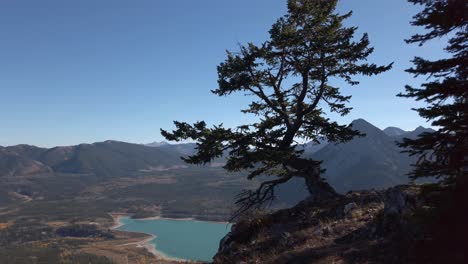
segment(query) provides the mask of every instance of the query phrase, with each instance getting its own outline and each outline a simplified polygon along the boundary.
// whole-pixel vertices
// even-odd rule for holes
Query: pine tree
[[[427,76],[427,82],[422,84],[420,88],[416,88],[406,85],[406,92],[398,96],[414,98],[419,101],[424,101],[427,106],[416,109],[420,116],[431,122],[433,126],[438,127],[436,132],[422,134],[419,138],[412,140],[406,138],[400,146],[407,148],[409,153],[420,157],[410,175],[413,179],[424,177],[434,176],[450,184],[467,180],[468,160],[468,92],[467,80],[468,48],[468,2],[464,0],[437,0],[433,1],[421,0],[408,0],[414,4],[423,5],[424,9],[413,18],[412,25],[417,26],[422,26],[428,31],[424,34],[417,34],[408,39],[406,43],[418,43],[421,47],[428,41],[445,36],[449,37],[448,45],[445,49],[451,57],[432,61],[417,57],[413,58],[414,67],[407,70],[410,74]]]
[[[227,161],[224,168],[231,172],[248,171],[248,180],[261,176],[274,178],[262,182],[257,190],[247,190],[240,194],[237,201],[240,213],[250,209],[263,206],[274,199],[276,186],[284,183],[295,177],[303,178],[312,196],[316,198],[334,196],[336,192],[321,176],[320,161],[304,158],[298,144],[305,141],[317,141],[322,138],[335,142],[345,142],[360,134],[349,126],[340,124],[327,118],[325,113],[326,109],[344,116],[352,109],[345,105],[352,96],[342,94],[339,87],[332,86],[330,79],[341,79],[351,86],[360,84],[353,77],[360,75],[369,76],[379,74],[390,69],[392,65],[382,66],[366,63],[366,59],[373,51],[366,33],[359,39],[354,38],[357,27],[343,27],[343,21],[351,16],[352,12],[342,15],[335,13],[337,0],[288,0],[288,14],[276,20],[271,29],[269,40],[258,46],[252,43],[240,47],[239,52],[228,52],[226,60],[218,66],[218,89],[211,91],[218,96],[227,96],[238,91],[255,98],[243,113],[256,115],[259,119],[256,123],[242,125],[236,128],[226,128],[221,125],[209,127],[203,120],[192,125],[187,123],[174,121],[176,128],[173,132],[161,130],[163,136],[169,141],[192,140],[197,141],[197,154],[184,159],[187,163],[204,164],[227,153]]]

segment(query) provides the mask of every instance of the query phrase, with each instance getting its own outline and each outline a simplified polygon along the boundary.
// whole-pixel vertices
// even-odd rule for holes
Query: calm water
[[[126,217],[120,220],[124,225],[118,228],[118,230],[146,233],[155,235],[157,237],[150,242],[156,246],[157,250],[167,256],[177,258],[189,260],[211,261],[213,257],[216,253],[219,245],[219,241],[229,232],[231,225],[224,223],[208,222],[204,221],[188,220],[154,219],[156,220],[137,220]]]

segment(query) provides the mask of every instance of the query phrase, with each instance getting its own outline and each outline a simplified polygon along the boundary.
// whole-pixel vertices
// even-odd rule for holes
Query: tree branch
[[[277,179],[263,182],[255,191],[247,190],[238,195],[239,199],[236,201],[236,205],[240,205],[240,206],[233,215],[231,219],[232,220],[243,214],[251,209],[255,207],[259,207],[263,205],[267,202],[272,202],[275,197],[274,190],[276,186],[284,183],[290,180],[293,176],[290,175]]]
[[[248,65],[248,71],[253,81],[254,79],[255,81],[255,85],[258,89],[258,91],[256,91],[252,88],[248,86],[245,86],[245,88],[253,93],[263,100],[268,106],[282,117],[285,121],[285,122],[289,122],[289,118],[286,112],[284,112],[274,105],[273,103],[264,92],[263,87],[256,79],[255,75],[250,65]]]

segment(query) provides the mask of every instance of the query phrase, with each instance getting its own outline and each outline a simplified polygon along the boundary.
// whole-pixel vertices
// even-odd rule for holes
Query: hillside
[[[383,131],[385,134],[391,137],[397,137],[402,135],[408,132],[403,130],[397,127],[388,127],[383,130]]]
[[[384,229],[379,216],[385,213],[394,201],[392,192],[398,192],[413,199],[417,191],[410,188],[400,188],[383,192],[367,191],[350,193],[334,199],[310,201],[306,200],[292,208],[275,212],[271,214],[257,215],[243,219],[233,226],[230,233],[220,242],[220,247],[214,263],[309,263],[327,264],[332,263],[385,263],[388,251],[384,246]]]
[[[0,176],[4,178],[0,183],[0,220],[23,216],[51,218],[43,212],[54,212],[54,218],[65,219],[72,215],[91,218],[114,211],[126,212],[140,216],[149,216],[162,215],[174,217],[194,217],[215,220],[226,220],[230,215],[235,195],[245,188],[254,188],[259,181],[247,181],[242,173],[229,174],[221,168],[222,162],[221,158],[206,166],[189,166],[179,158],[194,152],[195,144],[165,145],[154,147],[114,141],[106,141],[97,143],[47,149],[24,145],[0,148]],[[301,182],[291,182],[278,190],[279,199],[274,206],[292,206],[307,195]],[[79,208],[88,208],[85,212],[76,211]],[[64,208],[56,204],[68,204]]]
[[[233,225],[230,233],[221,240],[218,252],[214,260],[214,264],[255,263],[295,264],[370,263],[400,264],[405,263],[441,263],[464,264],[468,258],[466,243],[468,215],[460,212],[466,209],[466,187],[454,192],[450,190],[429,185],[423,186],[399,186],[380,191],[368,191],[352,192],[328,200],[305,200],[292,208],[278,211],[271,214],[259,214],[247,217]]]
[[[434,130],[430,128],[427,128],[420,126],[415,129],[416,130],[410,131],[404,131],[406,132],[402,134],[394,137],[395,138],[399,141],[400,141],[404,138],[408,138],[413,139],[417,138],[420,134],[428,132],[429,133],[434,132]]]
[[[0,176],[22,176],[48,173],[65,174],[85,174],[94,175],[100,178],[126,177],[143,173],[162,172],[173,169],[193,167],[184,163],[179,157],[194,153],[196,145],[192,143],[181,144],[153,143],[146,145],[136,144],[114,141],[107,141],[91,144],[85,144],[47,149],[26,145],[22,145],[0,148]],[[309,142],[300,146],[304,151],[305,156],[324,161],[323,166],[326,170],[324,175],[338,191],[343,192],[350,190],[387,187],[408,182],[406,174],[414,160],[404,153],[396,146],[395,141],[400,141],[404,137],[414,138],[420,133],[432,130],[419,127],[413,131],[404,131],[394,126],[383,131],[364,120],[360,119],[352,123],[355,128],[367,135],[365,137],[357,138],[345,144],[337,144],[329,143],[324,140],[317,142]],[[288,193],[294,193],[294,189],[302,188],[302,183],[293,183],[281,189]],[[225,163],[222,157],[212,162],[209,166],[202,167],[201,171],[210,167],[220,167]]]
[[[227,204],[232,204],[235,194],[244,188],[254,188],[259,181],[247,181],[242,173],[228,174],[221,168],[224,162],[222,157],[207,166],[188,166],[179,157],[192,154],[197,146],[193,143],[181,144],[150,144],[154,147],[115,141],[105,141],[96,143],[46,149],[27,145],[0,147],[0,177],[9,177],[0,183],[0,204],[17,204],[11,201],[17,201],[42,199],[44,201],[69,199],[74,196],[86,200],[98,199],[106,201],[104,207],[109,208],[110,204],[151,215],[160,212],[159,206],[173,200],[178,201],[168,206],[163,206],[165,214],[193,215],[204,211],[214,215],[226,217],[230,209],[219,209]],[[405,154],[394,144],[404,136],[412,136],[428,130],[421,128],[392,137],[364,120],[360,119],[351,123],[355,128],[365,133],[365,137],[357,138],[345,144],[335,144],[324,141],[302,145],[305,154],[315,159],[324,160],[323,167],[327,169],[324,175],[335,188],[342,193],[351,190],[388,187],[407,182],[406,174],[413,160]],[[284,206],[293,205],[307,196],[302,179],[298,179],[278,188],[279,198],[277,205]],[[179,198],[178,192],[191,197],[190,203]],[[133,206],[138,200],[143,204],[140,209]]]
[[[397,137],[390,137],[383,131],[362,119],[359,119],[352,122],[352,127],[366,135],[363,137],[358,137],[346,143],[340,144],[334,144],[332,142],[309,156],[315,159],[324,161],[322,165],[326,170],[324,177],[340,192],[345,192],[351,190],[356,190],[374,188],[384,188],[409,182],[406,174],[410,171],[410,164],[415,162],[414,158],[410,157],[405,153],[401,153],[402,149],[397,146],[395,142],[406,135],[413,135],[421,131],[406,132]]]
[[[129,175],[139,171],[163,170],[171,167],[184,166],[183,161],[179,159],[180,154],[170,151],[162,151],[157,148],[151,148],[139,145],[113,141],[108,141],[100,143],[79,145],[74,148],[69,158],[60,162],[51,167],[56,171],[66,173],[92,173],[101,176],[118,176]],[[46,160],[42,161],[47,164]]]
[[[106,141],[92,144],[83,144],[75,146],[59,147],[48,149],[37,148],[32,146],[21,145],[5,148],[3,148],[3,155],[0,159],[0,175],[10,174],[21,175],[23,172],[29,174],[43,172],[38,166],[49,167],[48,169],[56,173],[93,174],[102,177],[106,177],[127,176],[141,171],[164,170],[170,168],[187,167],[180,158],[181,154],[175,150],[171,149],[153,148],[141,145],[115,141]]]
[[[7,176],[30,175],[34,174],[51,172],[53,170],[46,165],[34,159],[28,158],[29,155],[34,156],[35,152],[30,153],[25,151],[26,155],[21,151],[25,150],[21,145],[18,149],[18,152],[12,151],[8,148],[0,148],[0,177]]]

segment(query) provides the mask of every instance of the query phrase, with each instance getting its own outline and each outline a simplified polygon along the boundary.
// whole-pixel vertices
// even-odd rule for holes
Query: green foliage
[[[360,84],[353,78],[357,75],[375,75],[391,69],[391,65],[379,66],[364,62],[373,51],[366,33],[357,41],[354,37],[357,27],[343,27],[343,21],[351,16],[351,12],[341,15],[334,13],[338,0],[289,0],[288,5],[288,13],[276,21],[270,31],[270,39],[258,46],[252,43],[240,47],[239,52],[228,52],[226,60],[218,66],[218,88],[212,91],[215,95],[224,96],[239,92],[255,98],[243,113],[256,115],[259,119],[256,123],[242,125],[236,128],[226,128],[220,125],[209,128],[203,120],[192,125],[182,122],[175,122],[176,129],[171,132],[162,130],[163,136],[172,141],[193,140],[197,142],[197,153],[185,159],[186,163],[203,164],[227,154],[227,162],[224,168],[229,171],[247,170],[249,179],[261,176],[273,176],[274,180],[264,181],[256,191],[247,191],[240,195],[238,202],[246,209],[274,199],[274,188],[296,176],[305,178],[310,191],[315,195],[321,192],[334,193],[333,189],[319,177],[320,162],[301,157],[302,151],[297,148],[298,143],[307,140],[317,141],[323,137],[331,141],[345,142],[360,134],[349,126],[341,125],[327,118],[324,109],[343,115],[348,114],[351,109],[345,105],[352,96],[342,94],[339,87],[332,86],[330,79],[341,79],[351,86]]]
[[[424,9],[414,17],[412,25],[422,26],[428,31],[424,34],[417,34],[408,39],[407,43],[417,43],[421,46],[427,41],[446,36],[450,38],[445,49],[452,57],[432,61],[417,57],[413,58],[414,67],[407,70],[410,74],[428,76],[427,82],[417,88],[406,85],[406,92],[398,96],[414,98],[419,101],[424,101],[427,105],[416,110],[420,116],[432,122],[433,126],[439,127],[438,131],[431,133],[425,133],[416,139],[405,139],[401,146],[408,148],[409,154],[420,156],[414,170],[410,175],[414,179],[421,177],[435,176],[442,179],[447,183],[453,183],[459,181],[466,181],[468,162],[468,91],[467,87],[468,25],[467,21],[468,3],[463,0],[440,0],[436,1],[408,0],[414,4],[424,5]]]

